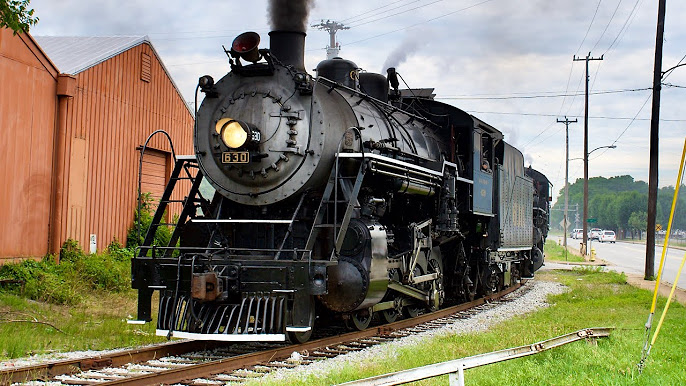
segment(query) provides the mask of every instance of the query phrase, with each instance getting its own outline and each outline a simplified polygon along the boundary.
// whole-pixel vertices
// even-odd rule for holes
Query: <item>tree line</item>
[[[636,233],[640,236],[640,231],[645,231],[647,226],[648,183],[641,181],[634,181],[634,177],[627,175],[607,178],[603,177],[590,178],[588,183],[589,197],[588,217],[597,219],[596,223],[589,224],[589,228],[594,227],[614,230],[624,234],[626,238]],[[671,209],[675,187],[669,186],[658,189],[656,223],[666,230]],[[578,203],[579,223],[579,228],[583,228],[583,178],[579,178],[569,186],[569,207],[570,211],[568,217],[571,224],[570,228],[574,228],[575,212],[573,211]],[[673,222],[672,229],[686,230],[686,197],[680,193]],[[564,187],[560,192],[551,214],[551,228],[563,229],[560,225],[563,217],[564,207]],[[686,188],[683,184],[679,192],[683,192]]]

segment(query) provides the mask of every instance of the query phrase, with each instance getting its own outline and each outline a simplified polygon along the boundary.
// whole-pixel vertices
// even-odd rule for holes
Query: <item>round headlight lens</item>
[[[248,133],[238,121],[225,118],[217,122],[216,129],[218,133],[220,133],[222,139],[226,146],[233,149],[238,148],[244,145],[248,138]]]

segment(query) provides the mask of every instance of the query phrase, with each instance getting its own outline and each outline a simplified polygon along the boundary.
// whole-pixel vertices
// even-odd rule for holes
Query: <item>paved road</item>
[[[644,275],[645,271],[645,255],[646,247],[642,244],[635,244],[618,241],[617,243],[601,243],[594,240],[590,246],[596,250],[597,258],[604,260],[608,263],[608,268],[629,274],[635,274]],[[673,284],[675,279],[680,265],[686,251],[680,249],[676,249],[669,247],[665,259],[665,267],[663,271],[661,282],[665,283]],[[656,246],[655,255],[655,275],[657,273],[662,253],[662,246]],[[676,286],[682,289],[686,289],[686,266]],[[578,248],[580,241],[568,238],[568,246]]]

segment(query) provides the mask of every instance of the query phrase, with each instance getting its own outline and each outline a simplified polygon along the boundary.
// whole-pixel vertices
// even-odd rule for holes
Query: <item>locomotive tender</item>
[[[304,32],[271,31],[269,49],[258,49],[259,35],[249,32],[236,37],[230,51],[231,71],[216,83],[208,75],[200,78],[199,87],[206,95],[196,115],[195,156],[180,157],[138,256],[132,261],[132,286],[139,291],[138,320],[151,321],[152,291],[160,291],[157,334],[172,337],[233,341],[306,341],[316,324],[340,321],[355,329],[366,329],[373,317],[385,322],[495,292],[531,275],[543,264],[543,245],[548,232],[550,183],[542,173],[524,166],[522,153],[504,141],[499,130],[455,107],[433,100],[430,90],[399,90],[396,70],[389,68],[387,76],[360,71],[353,62],[336,57],[318,64],[315,78],[304,70]],[[155,231],[162,223],[163,214],[177,179],[189,178],[193,183],[168,246],[151,245]],[[210,201],[201,196],[199,187],[203,179],[216,190]]]

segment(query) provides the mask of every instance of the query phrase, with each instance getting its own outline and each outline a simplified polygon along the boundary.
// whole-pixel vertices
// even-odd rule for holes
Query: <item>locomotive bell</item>
[[[232,43],[231,52],[235,57],[239,57],[247,61],[255,63],[261,58],[258,48],[260,40],[259,34],[252,32],[245,32],[236,37]]]

